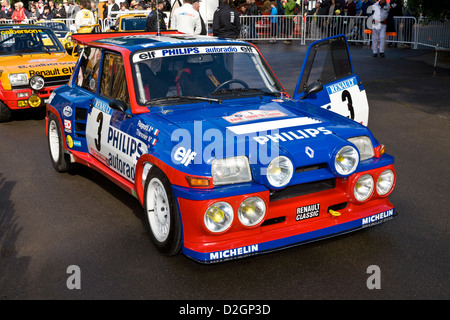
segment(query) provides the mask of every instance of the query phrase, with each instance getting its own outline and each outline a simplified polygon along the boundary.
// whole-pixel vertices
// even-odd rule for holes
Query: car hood
[[[77,59],[65,53],[40,53],[36,54],[28,54],[8,56],[0,56],[0,70],[2,86],[7,90],[11,89],[7,75],[13,73],[27,73],[29,78],[37,74],[41,75],[45,78],[52,77],[70,76],[76,63]]]
[[[253,171],[254,176],[276,156],[281,155],[289,157],[296,168],[308,167],[320,164],[327,164],[335,153],[343,146],[350,144],[347,139],[351,137],[366,135],[371,139],[375,147],[378,143],[367,128],[351,120],[321,108],[308,104],[288,99],[271,99],[263,98],[227,100],[221,104],[217,103],[188,105],[182,107],[166,108],[158,115],[171,123],[171,127],[177,128],[171,132],[171,139],[174,144],[172,154],[181,146],[195,151],[197,155],[193,164],[199,166],[211,164],[214,159],[226,158],[233,156],[244,155],[248,157]],[[202,171],[207,175],[207,166]]]

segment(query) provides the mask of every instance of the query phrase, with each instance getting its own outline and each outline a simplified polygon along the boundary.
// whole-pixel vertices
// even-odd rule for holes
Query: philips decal
[[[179,48],[175,49],[166,49],[162,50],[162,53],[163,57],[166,56],[178,55],[182,55],[195,54],[199,53],[199,49],[197,48]]]
[[[295,130],[284,132],[254,137],[252,138],[262,145],[264,145],[270,140],[277,143],[282,142],[305,139],[318,137],[316,136],[321,135],[328,135],[333,133],[329,130],[328,130],[323,127],[319,127],[315,129],[311,128],[300,130]]]
[[[144,152],[141,141],[137,140],[130,136],[110,126],[108,132],[107,143],[119,151],[130,157],[136,156],[135,157],[136,162],[138,159]]]

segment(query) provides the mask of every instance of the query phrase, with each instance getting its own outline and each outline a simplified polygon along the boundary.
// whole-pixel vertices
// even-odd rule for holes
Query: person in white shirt
[[[390,5],[384,0],[380,0],[373,5],[373,11],[372,34],[372,45],[373,57],[377,57],[379,53],[381,58],[385,56],[384,52],[385,48],[386,34],[387,21]]]
[[[192,5],[192,0],[184,0],[184,4],[173,12],[171,23],[171,29],[175,29],[181,32],[194,35],[198,35],[201,33],[202,29],[200,16],[198,11],[195,10]]]
[[[84,26],[94,25],[95,23],[95,19],[93,14],[91,10],[88,9],[88,4],[89,4],[87,0],[81,0],[80,3],[80,9],[77,13],[75,17],[75,25],[77,30]]]

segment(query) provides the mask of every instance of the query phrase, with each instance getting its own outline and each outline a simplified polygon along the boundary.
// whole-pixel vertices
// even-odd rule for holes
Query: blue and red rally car
[[[51,160],[55,169],[60,172],[70,171],[76,164],[86,165],[100,172],[137,198],[144,208],[148,221],[149,233],[155,244],[164,254],[173,255],[181,251],[187,256],[199,262],[210,263],[271,251],[371,226],[391,219],[395,216],[394,207],[388,198],[396,183],[393,157],[383,152],[385,148],[373,136],[367,127],[368,109],[366,94],[359,78],[354,74],[345,37],[338,36],[314,43],[309,47],[294,96],[289,97],[256,47],[244,41],[166,33],[160,36],[150,33],[119,33],[115,34],[81,34],[73,36],[73,40],[84,47],[69,83],[55,90],[47,106],[46,126]]]

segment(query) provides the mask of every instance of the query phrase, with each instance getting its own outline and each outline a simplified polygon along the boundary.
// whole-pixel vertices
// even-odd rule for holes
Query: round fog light
[[[363,174],[357,181],[354,187],[354,195],[357,200],[362,202],[368,199],[371,195],[373,191],[374,185],[374,181],[371,175],[369,174]]]
[[[226,230],[230,227],[233,220],[233,210],[230,204],[223,202],[218,202],[211,205],[206,211],[204,217],[204,221],[205,225],[209,231],[216,233],[222,232]]]
[[[381,173],[377,180],[376,189],[378,194],[381,196],[385,195],[390,192],[394,183],[394,174],[392,170],[388,169]]]
[[[28,99],[28,103],[29,103],[31,107],[36,107],[40,106],[41,102],[41,100],[37,95],[33,95]]]
[[[260,223],[264,217],[266,210],[266,206],[264,202],[261,198],[257,197],[250,197],[242,201],[238,210],[238,217],[241,223],[245,226],[251,227],[256,225]]]
[[[45,82],[43,77],[38,75],[34,75],[36,76],[31,77],[29,83],[32,89],[37,90],[39,90],[43,88]]]

